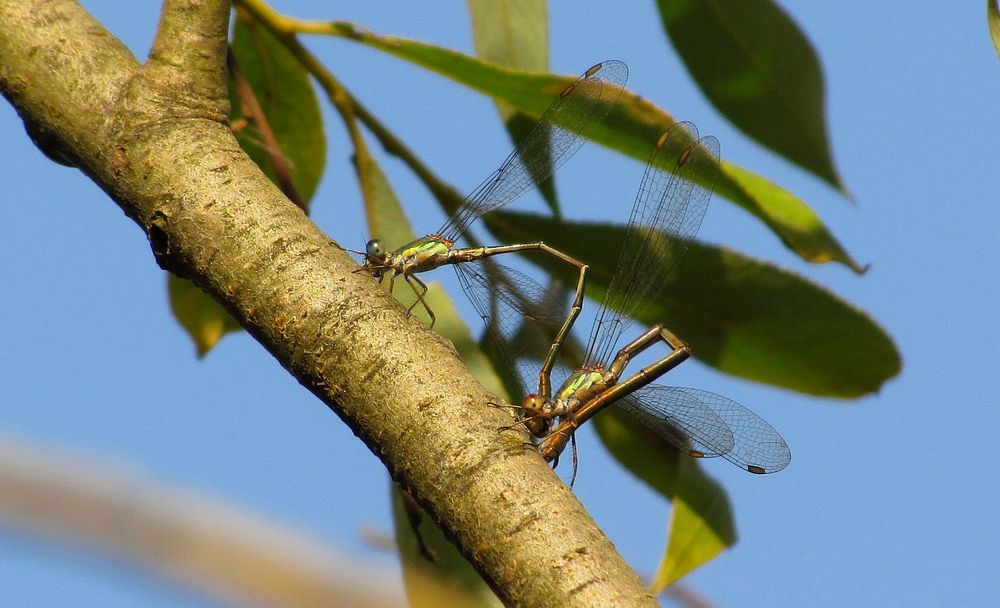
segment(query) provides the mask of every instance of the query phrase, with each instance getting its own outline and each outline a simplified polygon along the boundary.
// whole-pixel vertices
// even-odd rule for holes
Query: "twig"
[[[240,101],[242,115],[257,127],[279,184],[284,194],[299,208],[306,210],[307,204],[298,193],[291,176],[291,170],[275,136],[265,113],[260,105],[256,95],[246,78],[240,69],[237,61],[231,50],[228,50],[226,60],[227,67],[232,78],[236,93]]]

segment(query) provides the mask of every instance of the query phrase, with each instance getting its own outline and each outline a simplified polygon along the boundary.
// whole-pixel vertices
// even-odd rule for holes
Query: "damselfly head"
[[[521,408],[530,416],[536,416],[547,414],[546,407],[548,401],[543,396],[536,394],[528,394],[522,399]]]
[[[380,242],[378,239],[372,239],[367,242],[365,255],[366,259],[366,262],[381,263],[385,261],[387,255]]]
[[[522,421],[524,425],[531,434],[536,437],[543,437],[547,435],[551,429],[553,418],[551,414],[552,406],[551,400],[537,394],[528,394],[522,400],[521,407],[524,411],[526,416]]]

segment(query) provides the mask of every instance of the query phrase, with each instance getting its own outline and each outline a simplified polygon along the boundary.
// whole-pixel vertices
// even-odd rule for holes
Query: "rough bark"
[[[75,166],[100,185],[148,235],[156,261],[163,267],[192,280],[218,300],[287,370],[343,419],[388,468],[393,478],[412,492],[509,606],[655,606],[655,601],[567,488],[536,453],[522,449],[523,437],[495,430],[510,420],[503,412],[484,406],[491,398],[462,365],[450,343],[427,330],[356,269],[356,264],[279,192],[242,151],[229,129],[223,72],[229,3],[209,0],[165,1],[158,35],[145,65],[139,64],[129,51],[76,3],[64,0],[0,0],[0,89],[22,117],[34,141],[54,160]]]

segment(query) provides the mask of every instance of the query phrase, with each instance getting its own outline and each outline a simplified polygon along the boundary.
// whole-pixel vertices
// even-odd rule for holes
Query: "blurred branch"
[[[0,440],[0,521],[9,526],[96,551],[108,552],[142,564],[149,570],[225,603],[296,607],[344,606],[361,608],[404,605],[405,601],[396,578],[373,566],[360,566],[357,559],[338,555],[303,534],[252,515],[237,506],[226,505],[183,489],[167,487],[108,463],[81,459],[79,454],[58,454],[50,449],[24,445],[10,436]],[[443,605],[460,606],[460,602],[447,600]]]
[[[269,181],[240,148],[230,128],[224,78],[227,8],[225,2],[168,0],[149,62],[141,66],[126,48],[75,2],[68,0],[0,0],[0,90],[17,110],[40,148],[61,162],[72,163],[107,192],[146,233],[158,265],[193,281],[222,304],[294,377],[337,413],[385,464],[393,478],[412,493],[508,606],[653,606],[656,602],[568,489],[536,453],[522,449],[525,437],[495,431],[510,418],[485,404],[494,399],[473,378],[447,342],[421,326],[371,280],[354,272],[358,266]]]

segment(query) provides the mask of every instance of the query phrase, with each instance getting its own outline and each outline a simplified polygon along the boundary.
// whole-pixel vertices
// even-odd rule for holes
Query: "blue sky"
[[[630,88],[721,140],[723,157],[782,184],[812,206],[855,258],[873,268],[862,278],[839,266],[808,266],[782,247],[771,233],[729,202],[716,197],[700,235],[810,277],[871,314],[892,334],[904,358],[904,371],[877,395],[854,402],[819,400],[726,377],[694,361],[671,373],[670,384],[701,387],[735,398],[763,416],[783,434],[794,452],[791,465],[776,476],[748,476],[722,460],[706,464],[731,495],[740,535],[739,545],[684,580],[713,603],[732,606],[899,606],[988,605],[1000,594],[996,432],[998,416],[996,269],[1000,181],[1000,63],[988,39],[984,2],[922,3],[783,3],[820,54],[826,78],[828,118],[835,161],[852,201],[745,138],[714,111],[697,90],[662,34],[652,3],[595,3],[583,10],[561,3],[550,8],[551,69],[571,75],[604,58],[619,58],[630,64]],[[0,155],[7,205],[0,231],[0,280],[5,287],[0,317],[0,435],[127,467],[170,485],[188,487],[282,522],[350,554],[392,567],[393,558],[366,545],[361,528],[391,529],[385,469],[334,415],[300,386],[245,334],[229,336],[202,362],[171,316],[165,296],[165,277],[152,260],[144,235],[95,185],[75,170],[53,164],[31,145],[10,105],[0,103]],[[508,154],[509,145],[489,100],[428,72],[346,41],[310,39],[310,46],[352,90],[438,172],[461,189],[471,189]],[[0,597],[6,605],[190,606],[201,600],[125,564],[0,528]],[[589,431],[581,432],[581,471],[575,492],[638,572],[652,574],[661,553],[669,507],[608,458]],[[281,2],[276,8],[302,17],[350,19],[375,31],[420,39],[471,52],[467,12],[462,1],[417,8],[405,3]],[[643,167],[591,145],[561,172],[559,187],[567,217],[623,220]],[[365,232],[343,129],[327,108],[328,169],[314,203],[314,221],[335,240],[358,245]],[[83,2],[142,58],[158,18],[156,3]],[[382,160],[419,233],[441,223],[426,192],[394,159]],[[621,215],[609,217],[607,200],[621,201]]]

